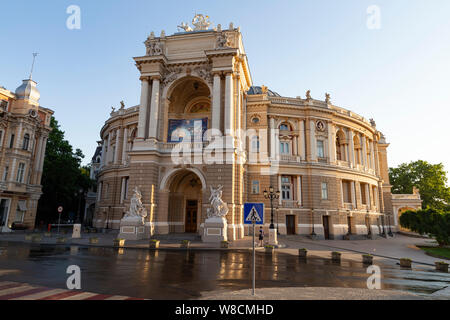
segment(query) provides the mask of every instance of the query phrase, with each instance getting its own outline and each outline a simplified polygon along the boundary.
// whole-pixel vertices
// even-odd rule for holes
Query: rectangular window
[[[352,203],[351,198],[351,185],[350,181],[347,181],[343,180],[342,183],[343,195],[344,203]]]
[[[251,140],[251,151],[254,152],[259,152],[260,148],[260,144],[259,139],[257,136],[253,136]]]
[[[280,142],[280,153],[282,154],[286,154],[284,155],[290,154],[289,142]]]
[[[23,181],[25,169],[25,165],[24,163],[20,163],[18,168],[16,180],[17,182],[22,183]]]
[[[19,200],[18,203],[16,211],[16,214],[14,222],[18,222],[20,223],[24,221],[24,217],[27,210],[26,204],[26,200]]]
[[[10,141],[10,143],[9,148],[13,148],[14,146],[15,135],[13,134],[11,134]]]
[[[328,200],[328,184],[326,182],[322,182],[321,187],[321,192],[322,200]]]
[[[317,154],[318,158],[323,158],[325,157],[324,148],[324,141],[322,140],[317,140]]]
[[[128,187],[129,177],[126,177],[124,183],[125,183],[124,192],[124,199],[127,199],[128,189]]]
[[[1,199],[0,204],[0,227],[6,226],[7,222],[6,220],[7,218],[9,206],[9,199]]]
[[[102,196],[104,198],[106,198],[108,193],[109,185],[110,184],[105,184],[104,186],[104,190]]]
[[[259,194],[260,192],[260,185],[258,180],[254,180],[253,182],[252,180],[252,194]]]
[[[366,184],[361,183],[360,186],[360,191],[362,204],[367,205],[368,203],[367,204],[366,191]]]
[[[292,190],[291,177],[285,176],[284,175],[281,179],[281,192],[282,200],[292,200]]]
[[[9,167],[7,166],[5,166],[3,176],[3,181],[7,181],[8,177],[8,173]]]

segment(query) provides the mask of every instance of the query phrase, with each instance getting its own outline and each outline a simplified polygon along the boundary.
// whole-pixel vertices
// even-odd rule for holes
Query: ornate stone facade
[[[229,209],[226,218],[229,241],[240,238],[249,232],[243,223],[243,203],[248,202],[265,202],[265,217],[266,229],[270,222],[270,206],[262,192],[271,185],[282,193],[276,207],[275,223],[283,234],[310,234],[314,232],[323,238],[338,238],[348,233],[363,236],[370,231],[375,234],[381,233],[383,224],[387,225],[393,212],[387,165],[387,143],[373,123],[350,111],[333,105],[329,94],[325,94],[325,101],[313,99],[310,90],[306,94],[306,99],[283,97],[265,87],[253,86],[241,33],[230,23],[230,29],[199,27],[195,30],[182,23],[183,32],[161,38],[150,37],[151,41],[161,42],[162,53],[156,56],[147,50],[147,55],[134,58],[141,77],[141,105],[113,112],[101,130],[102,151],[101,166],[98,175],[98,195],[94,222],[97,227],[118,229],[122,217],[129,209],[132,190],[137,187],[142,193],[142,201],[148,212],[145,222],[148,235],[187,232],[203,234],[204,222],[208,218],[210,187],[223,186],[223,200]],[[210,136],[206,134],[183,145],[193,148],[191,160],[174,161],[173,154],[180,145],[178,139],[202,129],[216,129]],[[205,147],[213,144],[213,137],[222,133],[227,135],[223,145],[205,157]],[[222,158],[225,162],[209,161],[211,157]],[[254,162],[254,156],[268,159]]]
[[[0,171],[1,175],[0,184],[0,231],[9,232],[13,224],[32,230],[35,226],[35,220],[38,201],[42,193],[41,181],[46,145],[50,129],[50,122],[53,111],[39,105],[40,94],[35,83],[31,78],[24,81],[14,93],[0,86]]]

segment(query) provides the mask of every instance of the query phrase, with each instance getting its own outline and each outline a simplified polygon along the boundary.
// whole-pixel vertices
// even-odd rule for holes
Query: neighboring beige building
[[[24,80],[14,93],[0,86],[0,171],[1,175],[0,184],[0,231],[9,232],[13,223],[19,224],[28,229],[34,229],[38,201],[42,193],[41,180],[47,139],[50,131],[50,121],[53,111],[39,105],[40,94],[36,86],[36,82],[32,80],[30,75],[30,79]]]
[[[210,187],[223,186],[223,200],[228,204],[229,212],[227,216],[229,240],[242,238],[248,231],[243,223],[243,203],[248,202],[265,202],[265,226],[270,224],[270,204],[262,192],[272,186],[281,193],[276,203],[275,223],[283,234],[310,234],[314,231],[321,238],[339,238],[346,234],[366,236],[369,229],[374,234],[382,233],[383,225],[395,227],[391,189],[388,176],[387,149],[389,145],[373,120],[369,121],[353,112],[334,105],[327,94],[324,101],[312,99],[308,91],[305,99],[283,97],[263,86],[253,86],[240,28],[209,29],[206,22],[192,30],[185,26],[186,31],[167,36],[163,32],[159,38],[152,33],[146,41],[146,55],[134,59],[141,76],[141,105],[113,111],[100,132],[102,147],[94,225],[101,228],[119,228],[120,220],[128,209],[132,191],[137,187],[143,194],[143,202],[149,214],[145,219],[148,235],[186,232],[202,234],[209,203]],[[182,146],[192,146],[194,150],[191,161],[177,162],[174,152],[180,146],[177,141],[188,132],[195,135],[193,142]],[[212,145],[206,139],[221,132],[228,134],[223,146],[212,152],[201,148]],[[201,136],[206,129],[219,129],[216,133]],[[224,158],[225,163],[210,160]]]

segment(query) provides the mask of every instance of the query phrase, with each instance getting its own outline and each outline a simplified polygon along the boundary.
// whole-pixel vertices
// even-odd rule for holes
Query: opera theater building
[[[97,194],[93,224],[97,228],[119,229],[123,218],[131,211],[130,204],[138,192],[146,212],[141,230],[148,238],[156,234],[191,233],[201,236],[213,235],[215,230],[207,231],[204,224],[213,214],[214,201],[222,201],[216,206],[227,209],[222,217],[226,222],[222,239],[235,240],[249,234],[250,230],[244,223],[244,203],[264,203],[264,225],[267,231],[272,221],[281,234],[312,235],[320,239],[341,239],[345,237],[364,237],[398,231],[398,215],[402,208],[418,208],[421,204],[419,193],[392,197],[388,174],[387,151],[389,145],[374,121],[335,105],[328,94],[323,93],[323,100],[313,99],[309,91],[302,97],[283,97],[263,85],[254,86],[240,28],[232,26],[211,28],[207,18],[197,14],[191,27],[182,23],[180,32],[167,36],[163,30],[159,37],[152,33],[145,42],[145,55],[133,58],[140,73],[141,88],[140,105],[127,108],[122,102],[120,108],[112,111],[101,130],[97,158]],[[271,189],[276,196],[271,203],[267,196]]]

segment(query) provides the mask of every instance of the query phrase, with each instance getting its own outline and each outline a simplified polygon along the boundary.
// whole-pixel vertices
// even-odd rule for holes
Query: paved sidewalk
[[[306,248],[310,250],[321,251],[346,251],[361,254],[365,253],[380,257],[393,259],[410,258],[415,263],[417,263],[434,266],[436,261],[442,261],[446,259],[436,258],[426,255],[424,251],[416,247],[416,245],[424,245],[426,246],[435,245],[434,240],[406,236],[397,234],[395,237],[386,239],[382,238],[374,240],[329,240],[315,241],[305,237],[297,236],[287,236],[282,241],[286,244],[288,248]]]
[[[251,295],[251,289],[236,291],[222,291],[204,292],[199,300],[425,300],[438,299],[447,300],[449,297],[441,296],[425,297],[416,295],[412,293],[390,290],[373,290],[353,288],[309,287],[294,287],[290,288],[256,288],[255,293],[255,297]]]

